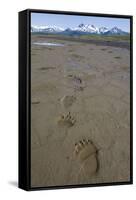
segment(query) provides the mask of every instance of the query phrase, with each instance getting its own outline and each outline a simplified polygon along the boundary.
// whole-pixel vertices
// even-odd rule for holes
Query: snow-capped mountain
[[[103,34],[109,31],[109,29],[105,27],[100,27],[99,29],[99,33],[102,34]]]
[[[93,26],[95,25],[85,24],[82,23],[80,24],[76,27],[72,28],[69,28],[69,27],[65,29],[57,26],[32,26],[31,28],[31,32],[35,32],[50,33],[54,34],[59,33],[57,34],[73,35],[90,34],[108,35],[124,35],[128,34],[128,33],[124,31],[117,27],[116,26],[110,29],[109,29],[106,27],[100,27],[100,28]]]
[[[50,33],[56,33],[59,32],[57,33],[64,31],[64,29],[60,27],[54,26],[32,26],[31,28],[31,32],[37,32]]]
[[[124,35],[128,33],[124,31],[115,26],[115,27],[112,28],[106,32],[105,31],[106,35]]]
[[[78,24],[80,25],[76,28],[74,30],[82,32],[95,33],[99,33],[99,29],[93,25],[88,24],[86,25],[82,23],[83,24]]]

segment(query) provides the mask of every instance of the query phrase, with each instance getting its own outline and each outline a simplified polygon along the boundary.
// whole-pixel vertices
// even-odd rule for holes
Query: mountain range
[[[110,29],[109,29],[106,27],[101,27],[99,28],[94,26],[94,25],[80,23],[77,27],[73,28],[67,28],[65,29],[61,27],[55,26],[47,26],[49,25],[43,26],[31,26],[31,32],[34,33],[40,33],[51,34],[55,34],[72,35],[72,36],[75,35],[92,34],[103,35],[128,35],[129,33],[125,31],[124,31],[116,26]]]

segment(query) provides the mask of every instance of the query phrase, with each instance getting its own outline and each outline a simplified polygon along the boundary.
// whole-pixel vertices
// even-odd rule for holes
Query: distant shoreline
[[[121,41],[113,40],[114,41],[110,40],[101,40],[100,38],[98,39],[94,39],[96,38],[92,39],[79,38],[75,37],[65,36],[60,35],[62,36],[50,35],[36,34],[32,34],[32,36],[37,37],[39,37],[43,39],[45,38],[52,39],[62,40],[65,41],[63,40],[68,41],[79,42],[84,43],[97,44],[95,45],[109,46],[121,48],[124,48],[130,50],[130,43],[129,41],[121,40],[123,41],[119,40]]]

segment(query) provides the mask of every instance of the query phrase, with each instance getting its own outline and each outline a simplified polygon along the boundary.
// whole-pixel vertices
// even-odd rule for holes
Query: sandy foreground
[[[31,185],[34,187],[83,184],[130,181],[130,54],[129,49],[110,46],[102,46],[89,43],[79,43],[71,41],[60,41],[56,39],[49,39],[32,36],[31,63]],[[65,46],[43,46],[33,44],[33,42],[40,42],[62,43]],[[94,146],[95,151],[91,150]]]

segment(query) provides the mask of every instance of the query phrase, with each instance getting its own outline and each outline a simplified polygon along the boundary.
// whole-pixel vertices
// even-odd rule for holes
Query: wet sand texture
[[[77,42],[57,39],[32,36],[31,63],[31,185],[34,187],[40,187],[66,185],[121,182],[130,180],[130,54],[129,49],[116,45],[111,46],[101,43],[101,44]],[[63,43],[63,46],[46,46],[34,45],[33,42],[46,42],[51,43]]]

